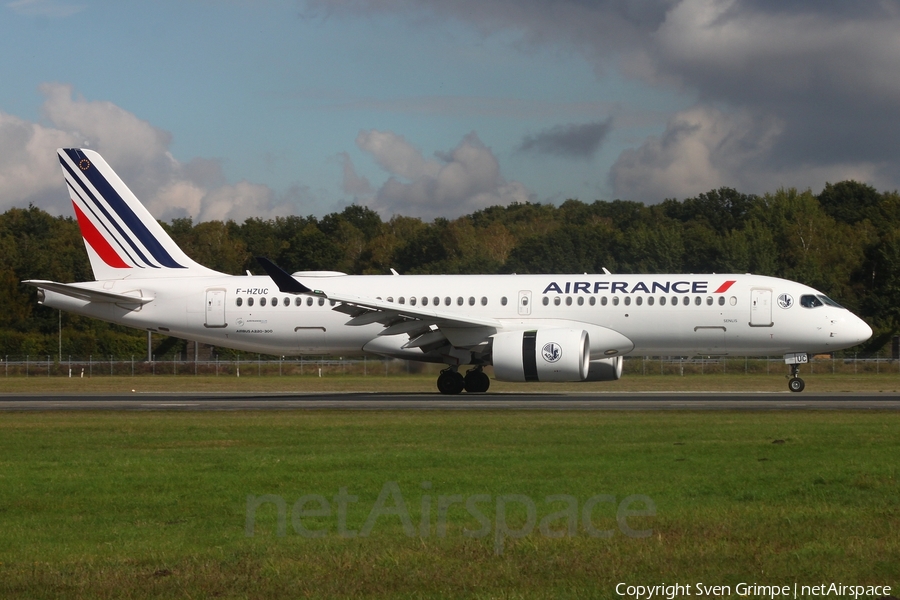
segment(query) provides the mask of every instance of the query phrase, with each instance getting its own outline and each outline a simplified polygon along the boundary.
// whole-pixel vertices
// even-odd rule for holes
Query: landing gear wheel
[[[799,364],[791,364],[791,376],[788,383],[789,390],[793,392],[801,392],[805,387],[805,382],[798,376],[799,372]]]
[[[480,367],[467,371],[464,380],[464,386],[466,391],[470,393],[486,393],[490,386],[490,380]]]
[[[464,377],[454,369],[448,369],[441,371],[437,381],[437,386],[440,393],[447,395],[456,395],[463,391],[465,384]]]
[[[805,382],[801,378],[797,377],[790,378],[788,384],[790,391],[795,392],[800,392],[804,390],[805,386]]]

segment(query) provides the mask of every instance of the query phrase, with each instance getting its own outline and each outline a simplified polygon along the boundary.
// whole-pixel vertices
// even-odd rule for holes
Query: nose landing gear
[[[788,383],[789,390],[792,392],[801,392],[805,387],[805,382],[798,376],[800,364],[808,363],[808,355],[805,353],[791,353],[784,355],[785,363],[789,365],[791,369],[791,374]]]
[[[790,391],[795,392],[800,392],[804,390],[805,386],[805,382],[798,376],[799,370],[799,364],[791,364],[791,376],[789,380],[788,385]]]

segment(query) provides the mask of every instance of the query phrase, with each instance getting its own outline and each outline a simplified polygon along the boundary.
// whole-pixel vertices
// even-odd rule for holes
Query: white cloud
[[[342,164],[343,177],[342,188],[344,192],[357,198],[363,196],[367,196],[371,195],[373,191],[370,183],[366,177],[358,175],[348,153],[342,152],[338,157]]]
[[[39,205],[54,191],[58,192],[59,200],[54,204],[57,210],[68,207],[60,170],[55,151],[56,147],[69,146],[78,143],[76,138],[69,132],[28,122],[11,115],[0,113],[0,142],[5,150],[0,156],[0,209],[4,210],[13,206],[26,206],[29,202]]]
[[[527,202],[530,195],[521,183],[507,181],[502,177],[497,159],[473,132],[464,137],[458,146],[448,153],[436,153],[435,159],[428,160],[402,136],[389,132],[371,130],[359,132],[356,142],[358,147],[371,155],[378,164],[390,174],[389,178],[371,197],[358,200],[385,215],[397,213],[429,219],[440,216],[454,217],[494,205],[505,205],[515,202]]]
[[[0,157],[0,210],[31,203],[57,214],[70,215],[71,211],[56,154],[58,147],[89,147],[100,152],[155,217],[165,220],[178,217],[190,217],[196,221],[219,219],[233,219],[240,221],[252,216],[265,218],[290,213],[291,202],[279,201],[273,191],[266,186],[242,182],[225,186],[220,166],[216,161],[199,159],[182,164],[169,153],[171,135],[110,102],[90,101],[74,95],[72,86],[50,82],[39,87],[46,98],[41,110],[46,124],[33,123],[0,112],[0,145],[6,149]]]
[[[601,76],[612,71],[654,87],[678,91],[695,98],[698,104],[688,111],[673,106],[667,131],[636,148],[624,151],[610,174],[619,194],[636,194],[656,202],[662,197],[708,190],[717,185],[744,184],[754,191],[776,182],[810,188],[851,175],[885,190],[900,187],[900,121],[896,115],[900,99],[900,78],[895,75],[900,58],[900,5],[894,0],[870,2],[730,0],[306,0],[311,11],[329,15],[353,16],[388,13],[407,17],[412,28],[455,18],[488,35],[500,31],[518,33],[515,43],[527,51],[530,46],[556,46],[579,51]],[[625,120],[617,120],[618,140],[630,138]]]
[[[213,220],[233,220],[240,222],[252,217],[267,217],[284,216],[292,212],[287,205],[275,205],[273,190],[265,186],[242,181],[234,185],[224,186],[211,191],[205,195],[201,203],[202,208],[198,218],[202,221]]]
[[[773,165],[768,159],[781,139],[783,124],[775,119],[762,118],[743,112],[725,113],[703,105],[673,115],[661,137],[649,137],[640,147],[624,151],[611,169],[610,176],[616,197],[654,204],[666,198],[681,198],[693,196],[722,186],[732,187],[746,193],[761,193],[783,187],[811,188],[816,191],[824,187],[825,182],[852,179],[859,181],[878,180],[877,167],[864,161],[835,164],[824,166],[811,163],[787,166]]]

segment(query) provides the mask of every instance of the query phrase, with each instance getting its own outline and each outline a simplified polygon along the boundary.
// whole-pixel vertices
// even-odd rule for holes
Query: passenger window
[[[273,298],[271,302],[271,305],[274,307],[278,305],[278,300],[277,298]]]
[[[416,297],[410,297],[410,305],[415,306],[417,302],[417,301]]]
[[[577,300],[578,305],[581,306],[584,304],[584,298],[583,296],[579,296]]]
[[[549,303],[549,298],[546,296],[544,296],[542,300],[542,304],[546,307]]]
[[[673,306],[677,306],[679,303],[679,297],[675,296],[673,296],[671,300],[671,302]]]
[[[463,297],[458,297],[457,300],[457,304],[458,306],[462,306],[464,303],[464,301]]]
[[[267,298],[263,297],[261,298],[260,299],[260,306],[262,307],[266,306],[266,299]]]
[[[299,296],[295,298],[295,306],[300,307],[302,304],[302,300]]]
[[[452,301],[451,297],[447,296],[449,297],[445,297],[444,302],[445,306],[450,306]]]
[[[252,307],[254,305],[254,301],[253,297],[249,297],[247,300],[248,307]]]
[[[594,296],[592,296],[589,298],[589,302],[590,306],[594,306],[596,303],[596,297]]]
[[[626,296],[624,299],[624,302],[625,306],[630,306],[631,302],[631,298],[630,296]]]
[[[653,296],[649,296],[648,299],[648,304],[649,306],[653,306],[655,301],[655,299]]]
[[[474,306],[476,302],[475,298],[473,297],[469,297],[468,302],[468,303],[470,306]]]
[[[618,306],[619,302],[619,298],[616,296],[614,296],[612,302],[612,303],[614,306]]]
[[[394,301],[393,297],[390,297],[390,296],[386,298],[386,301],[390,303],[393,303]]]
[[[318,304],[320,305],[318,306],[324,306],[325,302],[325,299],[323,298],[319,298]]]
[[[422,304],[423,306],[427,306],[429,302],[427,297],[422,297]]]
[[[243,302],[242,298],[241,297],[237,297],[235,302],[238,307],[242,306]]]
[[[501,304],[502,306],[506,306],[508,301],[506,296],[502,297],[501,298]]]
[[[713,298],[710,296],[708,296],[706,300],[706,304],[710,306],[714,305],[713,304]]]
[[[737,303],[737,298],[734,296],[733,296],[729,298],[729,302],[731,306],[735,306]]]
[[[481,300],[481,304],[482,306],[486,306],[488,302],[488,301],[487,297],[482,297]]]
[[[601,298],[601,305],[603,306],[607,306],[608,302],[608,298],[605,296]]]
[[[571,306],[572,304],[572,300],[571,296],[567,296],[566,299],[566,304],[567,306]]]
[[[635,302],[638,306],[642,305],[643,300],[641,296],[637,296],[635,299]]]
[[[556,296],[554,299],[554,304],[555,306],[559,306],[561,302],[561,300],[559,296]]]
[[[314,300],[312,297],[308,297],[306,302],[307,306],[313,306]]]
[[[433,303],[435,306],[439,306],[440,305],[440,301],[439,297],[434,297],[433,299]]]
[[[724,296],[720,296],[718,299],[718,303],[720,306],[724,306],[725,302],[725,298]]]
[[[694,304],[699,307],[702,303],[702,298],[698,296],[696,296],[694,300]]]
[[[667,299],[665,296],[661,296],[659,300],[659,302],[661,306],[665,306],[666,305]]]
[[[406,304],[405,303],[405,297],[399,297],[398,299],[398,303],[402,305]]]

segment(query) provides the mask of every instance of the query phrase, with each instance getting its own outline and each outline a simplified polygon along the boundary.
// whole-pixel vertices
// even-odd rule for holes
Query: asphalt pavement
[[[439,394],[327,393],[302,394],[244,393],[196,393],[66,394],[0,394],[0,411],[101,410],[309,410],[321,409],[360,410],[892,410],[900,410],[900,393],[792,393],[786,391],[774,393],[666,392],[646,393],[532,393],[462,394],[455,396],[444,396]]]

